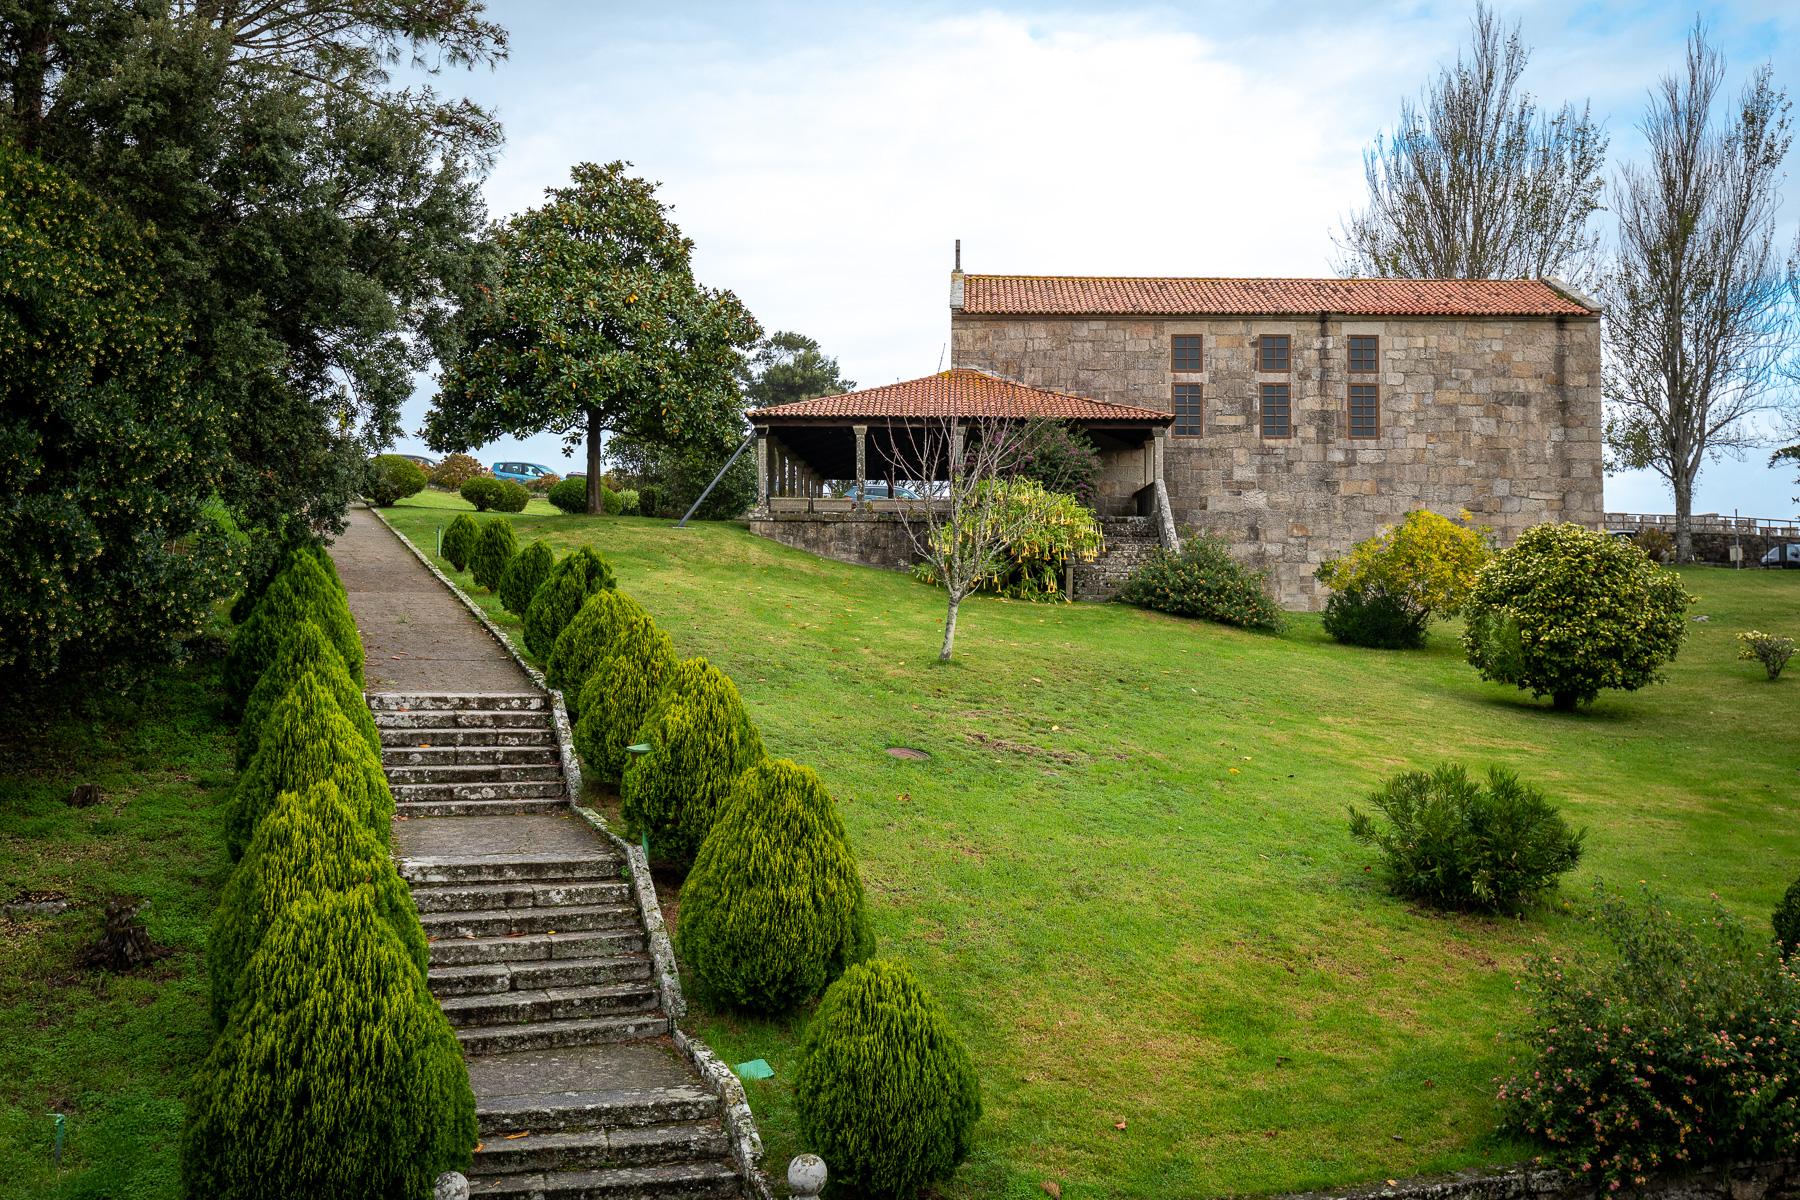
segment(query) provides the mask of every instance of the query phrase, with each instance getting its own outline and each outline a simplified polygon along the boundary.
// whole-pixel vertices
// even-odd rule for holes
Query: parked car
[[[1800,543],[1787,543],[1771,547],[1760,560],[1763,567],[1783,567],[1800,569]]]
[[[892,499],[915,500],[920,498],[919,493],[913,488],[904,484],[896,485],[890,494],[889,486],[886,482],[872,481],[861,487],[853,484],[843,490],[841,496],[855,500],[885,500]]]
[[[540,477],[555,474],[550,468],[531,463],[513,461],[511,462],[495,462],[492,466],[492,473],[497,478],[511,480],[528,485]]]
[[[413,454],[406,454],[402,453],[395,456],[415,463],[428,473],[435,469],[438,464],[435,460],[425,456]]]

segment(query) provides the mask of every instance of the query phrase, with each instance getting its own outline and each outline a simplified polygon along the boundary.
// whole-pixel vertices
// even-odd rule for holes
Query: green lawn
[[[221,830],[221,808],[234,776],[232,730],[220,717],[217,660],[169,673],[121,698],[100,700],[95,714],[41,719],[15,706],[0,733],[0,903],[27,891],[63,893],[77,906],[63,915],[0,919],[0,1195],[10,1200],[88,1197],[173,1199],[181,1194],[177,1150],[184,1092],[212,1038],[202,954],[208,922],[229,867]],[[152,938],[173,953],[139,972],[116,975],[78,967],[75,956],[97,934],[108,896],[145,897],[144,918]],[[68,1115],[61,1172],[51,1166],[52,1111]],[[98,784],[104,798],[94,807],[70,808],[65,797],[79,783]]]
[[[741,526],[527,513],[513,517],[523,541],[542,535],[561,553],[587,542],[609,557],[624,588],[648,606],[684,654],[704,654],[736,679],[771,751],[816,767],[838,800],[870,889],[882,952],[909,960],[942,1000],[980,1066],[986,1111],[973,1153],[947,1195],[1039,1197],[1044,1179],[1074,1198],[1275,1192],[1515,1160],[1532,1149],[1494,1137],[1493,1079],[1507,1064],[1517,968],[1533,947],[1581,940],[1576,916],[1594,879],[1654,885],[1685,906],[1714,893],[1758,926],[1800,865],[1800,679],[1767,684],[1758,665],[1735,660],[1734,632],[1751,627],[1800,634],[1800,574],[1694,569],[1686,579],[1703,615],[1666,684],[1567,716],[1475,677],[1446,629],[1423,652],[1383,653],[1336,646],[1305,616],[1279,639],[1112,606],[1057,606],[979,599],[964,607],[955,665],[937,665],[941,595],[900,575],[828,562],[750,536]],[[1510,765],[1554,793],[1589,834],[1589,854],[1554,907],[1522,919],[1446,918],[1391,899],[1374,884],[1368,852],[1348,841],[1344,809],[1393,771],[1447,759]],[[797,1149],[786,1085],[803,1019],[767,1023],[702,1014],[692,1023],[731,1062],[767,1057],[777,1078],[750,1087],[776,1174]],[[386,513],[425,548],[461,501],[429,493]],[[896,744],[928,749],[929,762],[900,762],[883,752]]]

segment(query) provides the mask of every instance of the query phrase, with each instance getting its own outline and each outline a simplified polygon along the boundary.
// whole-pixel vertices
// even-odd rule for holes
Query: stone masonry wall
[[[750,522],[750,532],[814,554],[844,562],[907,571],[919,559],[901,517],[893,513],[819,514],[778,512],[754,515]]]
[[[1318,564],[1421,506],[1451,516],[1466,508],[1506,544],[1532,524],[1560,519],[1599,528],[1603,515],[1599,323],[1592,318],[1526,319],[1027,318],[974,315],[953,310],[951,363],[1097,399],[1172,411],[1172,388],[1177,381],[1202,384],[1203,433],[1169,437],[1164,472],[1177,524],[1221,534],[1242,558],[1269,571],[1277,596],[1286,607],[1318,608],[1325,596],[1312,575]],[[1378,336],[1378,372],[1353,379],[1379,387],[1379,436],[1362,441],[1348,438],[1348,341],[1352,333]],[[1290,384],[1293,434],[1284,440],[1261,437],[1257,405],[1261,381]],[[1254,371],[1255,338],[1282,333],[1291,338],[1290,371],[1274,375]],[[1202,335],[1202,371],[1171,371],[1171,336]],[[1121,477],[1136,466],[1119,463]]]

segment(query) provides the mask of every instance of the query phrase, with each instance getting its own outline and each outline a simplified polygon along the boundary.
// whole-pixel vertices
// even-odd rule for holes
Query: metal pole
[[[753,431],[738,447],[677,524],[677,528],[684,528],[687,522],[694,514],[726,472],[754,439],[755,435]]]

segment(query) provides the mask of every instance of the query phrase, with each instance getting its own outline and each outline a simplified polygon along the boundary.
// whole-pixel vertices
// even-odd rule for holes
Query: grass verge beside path
[[[232,730],[220,717],[217,660],[167,673],[117,701],[101,702],[99,715],[37,721],[15,708],[0,733],[0,904],[27,892],[63,893],[76,907],[57,916],[0,917],[0,1199],[93,1197],[111,1200],[174,1200],[181,1195],[177,1146],[185,1091],[212,1038],[202,949],[208,924],[229,867],[222,835],[222,804],[234,777]],[[105,901],[116,894],[142,897],[149,936],[171,954],[136,972],[115,975],[76,966],[76,956],[101,927]],[[66,1140],[60,1173],[51,1167],[52,1111],[66,1113]],[[97,784],[103,797],[94,807],[70,808],[65,801],[72,787]]]
[[[955,664],[936,665],[942,595],[901,575],[822,560],[749,535],[741,526],[524,512],[513,519],[522,543],[543,536],[561,553],[592,544],[686,654],[703,654],[735,679],[770,751],[816,767],[838,801],[870,890],[881,952],[907,959],[940,998],[977,1059],[986,1111],[970,1158],[946,1196],[1038,1198],[1052,1179],[1069,1199],[1280,1192],[1519,1160],[1534,1149],[1495,1138],[1493,1094],[1522,1005],[1513,984],[1528,952],[1587,943],[1579,917],[1594,879],[1629,887],[1645,879],[1678,906],[1698,909],[1712,892],[1757,928],[1800,867],[1800,677],[1769,684],[1757,665],[1735,659],[1737,630],[1800,633],[1800,572],[1686,571],[1701,616],[1666,683],[1567,715],[1475,676],[1446,626],[1419,652],[1376,652],[1332,644],[1309,615],[1275,638],[1108,605],[1035,605],[980,597],[964,607]],[[1589,835],[1587,857],[1552,906],[1515,920],[1436,915],[1389,898],[1346,833],[1346,809],[1394,771],[1450,759],[1512,767],[1550,793]],[[729,1062],[768,1058],[777,1078],[749,1088],[777,1176],[797,1147],[787,1087],[803,1017],[767,1023],[699,1013],[693,1025]],[[462,502],[424,494],[383,513],[427,551]],[[455,577],[508,629],[518,624],[463,575]],[[927,762],[900,762],[883,751],[899,744],[929,751]]]

